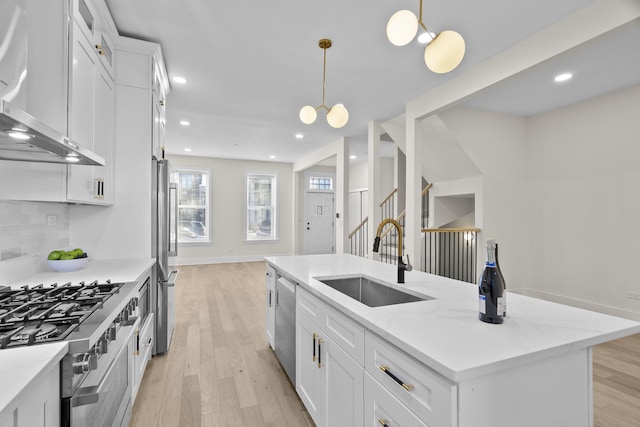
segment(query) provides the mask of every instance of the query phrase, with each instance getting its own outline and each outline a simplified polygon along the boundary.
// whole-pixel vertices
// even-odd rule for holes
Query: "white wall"
[[[479,177],[434,183],[431,196],[472,193],[476,195],[476,226],[482,228],[483,239],[494,236],[500,245],[501,266],[509,289],[544,298],[616,315],[640,319],[640,301],[627,298],[627,291],[640,291],[640,281],[636,267],[640,258],[640,231],[634,226],[640,214],[640,198],[637,187],[640,177],[640,85],[542,114],[526,118],[459,107],[439,113],[442,121],[481,173]]]
[[[527,288],[553,296],[565,297],[634,312],[640,317],[640,301],[627,298],[627,291],[640,291],[638,268],[640,256],[640,231],[635,225],[640,217],[640,194],[638,190],[640,179],[640,85],[530,118],[528,122],[528,140],[526,154],[528,199],[530,232],[529,239],[535,250],[531,253],[532,273],[524,278]]]
[[[476,194],[475,206],[476,212],[476,227],[482,228],[481,240],[491,237],[495,238],[500,246],[500,255],[501,267],[510,288],[515,289],[524,287],[525,279],[529,273],[527,262],[531,255],[532,248],[522,236],[522,230],[527,228],[526,218],[524,183],[525,148],[527,139],[525,118],[501,113],[458,107],[440,113],[439,116],[453,138],[480,173],[481,179],[464,177],[468,169],[460,169],[465,173],[456,180],[448,181],[458,194]],[[442,192],[442,183],[434,182],[433,196],[454,195]],[[483,264],[484,252],[479,252],[479,263]],[[478,199],[478,185],[482,186],[481,199]],[[429,174],[425,172],[425,179],[430,180]],[[441,160],[446,163],[447,158]]]
[[[293,182],[292,163],[265,162],[171,155],[167,156],[174,168],[202,168],[211,170],[211,210],[210,215],[212,244],[206,245],[180,245],[176,264],[191,264],[261,260],[264,256],[293,254]],[[278,240],[273,242],[245,242],[245,176],[246,172],[263,172],[277,175],[277,220]]]

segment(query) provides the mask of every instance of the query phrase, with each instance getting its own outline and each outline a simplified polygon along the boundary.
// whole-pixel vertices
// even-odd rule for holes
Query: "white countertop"
[[[640,332],[640,323],[590,311],[511,293],[507,294],[507,316],[503,324],[489,324],[478,320],[478,293],[476,285],[416,271],[405,273],[405,284],[396,284],[397,268],[393,265],[345,254],[332,255],[282,256],[265,258],[268,262],[313,293],[370,330],[381,336],[452,381],[457,382],[591,346],[625,336]],[[425,294],[435,299],[381,307],[368,307],[319,282],[315,277],[349,275],[358,273],[381,280],[392,286],[417,294]]]
[[[139,280],[147,269],[154,265],[156,259],[150,258],[112,259],[90,259],[87,264],[79,270],[71,272],[58,272],[51,270],[39,273],[11,283],[6,284],[15,288],[21,286],[27,285],[31,286],[41,284],[48,285],[54,283],[63,284],[69,282],[76,283],[80,281],[90,282],[96,280],[103,282],[110,279],[112,283],[131,282]]]
[[[22,347],[0,350],[0,385],[0,413],[18,399],[21,398],[21,394],[32,382],[37,381],[40,375],[48,373],[51,369],[55,369],[59,362],[67,352],[68,344],[64,342],[45,344],[32,347]]]

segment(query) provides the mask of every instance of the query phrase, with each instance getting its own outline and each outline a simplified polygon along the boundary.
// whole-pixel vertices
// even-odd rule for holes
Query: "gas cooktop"
[[[65,340],[74,331],[80,328],[82,323],[97,310],[101,308],[106,301],[119,291],[124,284],[107,281],[103,283],[94,281],[89,283],[81,282],[77,284],[67,283],[60,285],[55,283],[47,286],[39,285],[31,287],[25,286],[18,289],[0,288],[0,349],[26,345]]]

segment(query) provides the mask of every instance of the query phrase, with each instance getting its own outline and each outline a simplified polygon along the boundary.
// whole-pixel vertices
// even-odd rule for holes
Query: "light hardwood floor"
[[[152,426],[241,426],[248,427],[273,426],[312,427],[313,423],[266,341],[264,331],[265,264],[261,262],[254,263],[220,264],[180,267],[177,285],[177,321],[170,351],[165,355],[153,357],[144,376],[133,410],[130,427]],[[596,427],[640,427],[640,334],[598,346],[594,350],[594,415]]]

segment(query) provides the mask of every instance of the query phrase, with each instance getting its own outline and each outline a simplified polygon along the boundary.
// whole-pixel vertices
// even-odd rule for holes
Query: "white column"
[[[409,254],[412,264],[417,271],[421,266],[421,204],[422,150],[422,144],[420,143],[419,130],[420,121],[415,117],[414,111],[407,109],[406,116],[406,211],[405,234],[405,254]]]
[[[378,121],[371,121],[368,125],[368,240],[369,244],[368,253],[368,257],[373,259],[374,253],[372,249],[378,225],[382,221],[379,204],[383,196],[380,192],[380,137],[382,133],[382,129]]]
[[[336,214],[340,217],[335,218],[336,244],[336,253],[343,253],[348,252],[348,222],[349,214],[348,209],[349,205],[348,201],[349,189],[349,146],[346,138],[341,138],[336,145],[336,183],[335,194]]]

